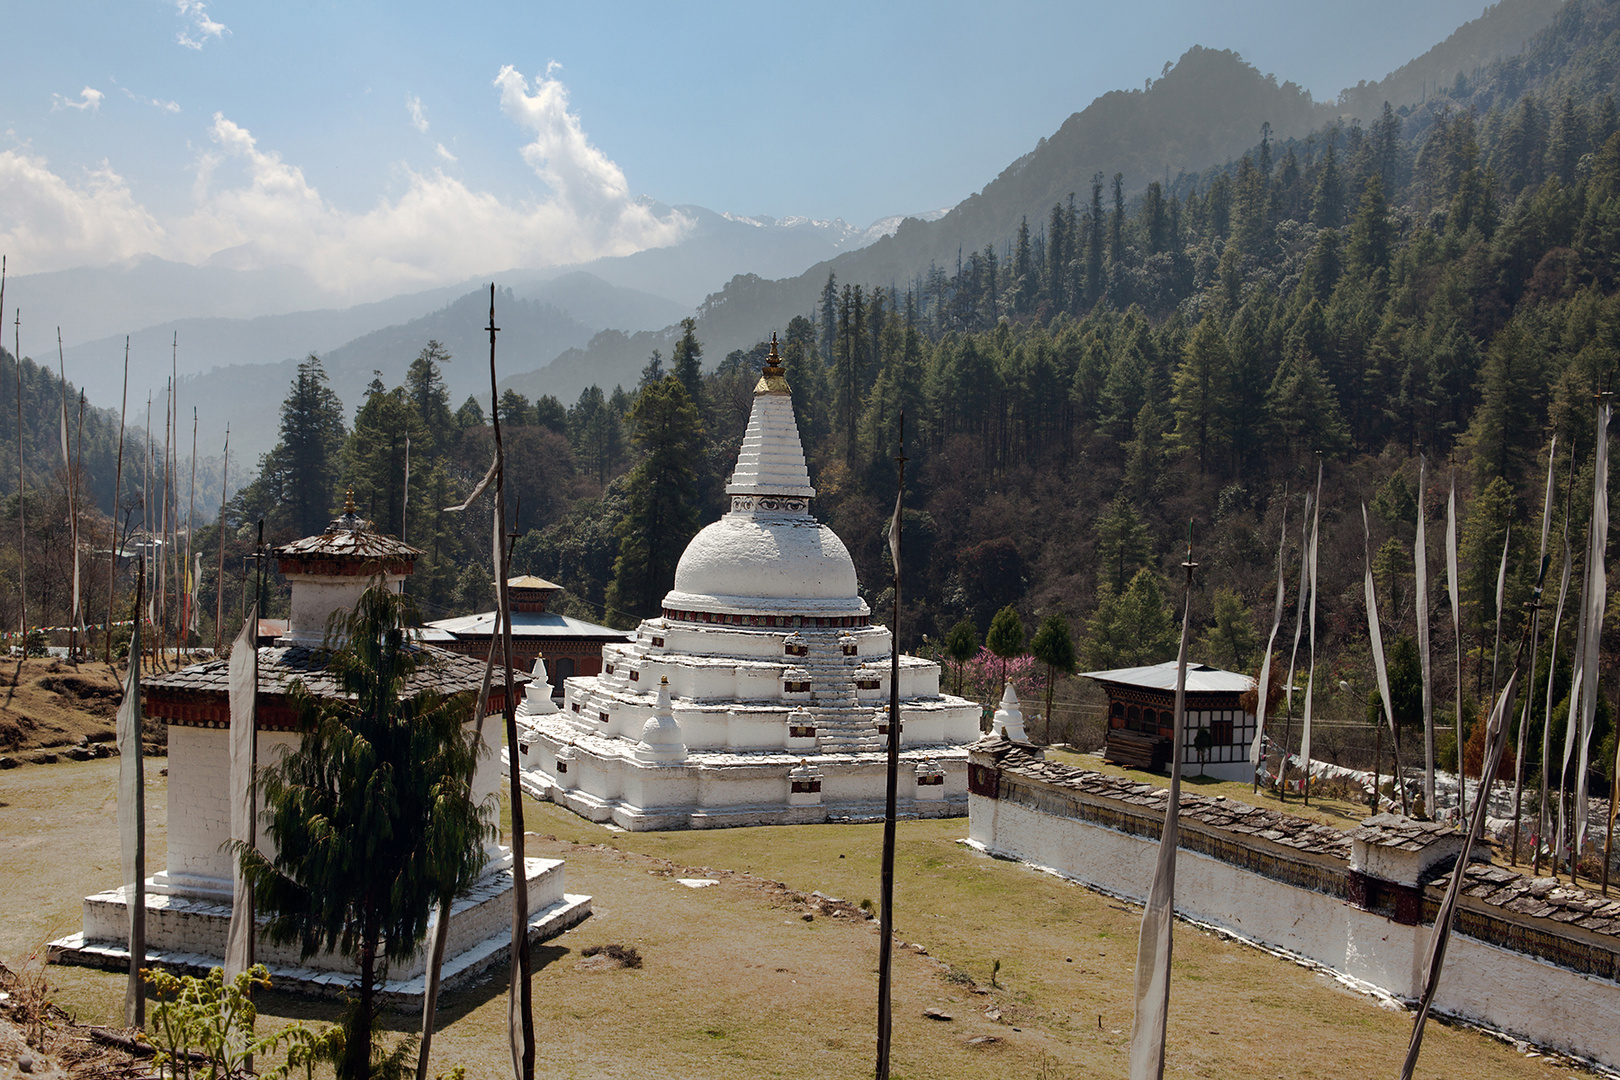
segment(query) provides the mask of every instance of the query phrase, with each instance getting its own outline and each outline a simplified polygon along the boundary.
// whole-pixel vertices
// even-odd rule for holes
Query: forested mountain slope
[[[1209,167],[1221,167],[1265,138],[1283,141],[1336,121],[1345,129],[1375,123],[1386,100],[1397,108],[1417,102],[1445,76],[1449,89],[1456,71],[1466,68],[1470,78],[1489,59],[1518,52],[1551,18],[1563,0],[1504,0],[1383,81],[1348,90],[1340,102],[1317,103],[1296,85],[1261,73],[1233,52],[1195,47],[1145,88],[1110,92],[1069,117],[1055,133],[937,221],[904,220],[892,236],[818,264],[794,278],[773,279],[761,272],[740,274],[703,302],[697,313],[700,333],[714,354],[723,356],[814,310],[830,273],[841,282],[917,290],[933,267],[949,273],[966,253],[990,247],[1005,257],[1025,220],[1038,235],[1051,206],[1075,196],[1083,201],[1098,176],[1110,189],[1117,178],[1125,194],[1135,200],[1149,181],[1183,189]],[[653,347],[668,351],[675,329],[639,336],[604,335],[583,348],[565,353],[546,369],[510,377],[508,384],[528,394],[551,393],[569,401],[594,378],[606,389],[632,378]]]

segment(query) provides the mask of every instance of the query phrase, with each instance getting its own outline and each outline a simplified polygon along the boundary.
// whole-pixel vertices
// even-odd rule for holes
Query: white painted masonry
[[[631,643],[604,645],[602,674],[567,679],[561,713],[520,708],[520,759],[525,789],[590,818],[634,830],[868,819],[883,815],[893,638],[888,628],[871,625],[871,610],[859,595],[854,564],[840,538],[810,513],[811,487],[788,388],[772,348],[728,489],[731,511],[696,535],[681,557],[661,615],[641,622]],[[918,816],[961,815],[966,809],[966,746],[980,737],[978,704],[940,693],[938,664],[902,655],[899,664],[902,762],[901,813]]]
[[[1405,925],[1328,893],[1294,885],[1184,846],[1177,856],[1176,911],[1184,917],[1223,928],[1242,938],[1299,955],[1408,1002],[1421,993],[1431,925]],[[1558,1051],[1594,1060],[1612,1068],[1620,1066],[1620,984],[1467,936],[1461,924],[1452,937],[1436,1000],[1437,1009]],[[998,798],[975,792],[969,799],[969,843],[991,854],[1016,859],[1112,894],[1138,901],[1145,899],[1153,871],[1158,841],[1069,815],[1064,809],[1092,800],[1006,769]],[[1343,857],[1287,850],[1257,835],[1226,834],[1183,816],[1182,830],[1236,843],[1253,852],[1278,854],[1295,865],[1341,875],[1350,868]],[[1497,908],[1465,894],[1461,907],[1508,929],[1517,926],[1541,935],[1566,935],[1577,950],[1598,942],[1596,936],[1576,927]],[[1139,818],[1154,816],[1152,809],[1122,804],[1103,808]]]

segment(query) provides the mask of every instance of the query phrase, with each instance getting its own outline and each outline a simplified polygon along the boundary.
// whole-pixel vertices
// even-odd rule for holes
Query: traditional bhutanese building
[[[841,539],[811,514],[811,487],[788,388],[773,342],[728,491],[731,509],[688,544],[658,616],[643,621],[627,643],[603,645],[601,674],[567,679],[562,709],[520,707],[522,777],[529,790],[587,817],[633,830],[868,819],[883,815],[893,639],[859,595],[854,565]],[[978,705],[939,692],[939,666],[929,660],[900,656],[901,767],[900,808],[906,816],[962,815],[966,806],[966,746],[980,737]]]
[[[531,669],[536,660],[542,660],[550,677],[553,696],[561,697],[566,678],[600,674],[603,645],[631,641],[627,633],[547,610],[547,606],[563,588],[535,575],[508,578],[508,602],[511,609],[514,667]],[[498,613],[491,611],[427,623],[423,639],[452,651],[483,660],[488,654],[491,638],[498,626]]]
[[[168,739],[167,838],[165,866],[146,881],[148,961],[168,967],[203,971],[222,962],[231,910],[230,797],[228,660],[217,659],[149,679],[143,683],[145,715],[163,719]],[[381,580],[397,593],[422,553],[357,517],[352,503],[324,532],[274,550],[278,568],[291,584],[290,616],[284,634],[258,649],[258,760],[262,769],[299,742],[298,718],[289,694],[295,684],[320,697],[341,692],[327,670],[328,619],[335,612],[352,610],[364,590]],[[443,977],[450,983],[466,982],[506,956],[511,927],[512,856],[493,839],[485,845],[489,862],[482,877],[453,904]],[[66,962],[122,967],[127,964],[128,905],[122,886],[84,899],[84,932],[51,944]],[[561,860],[527,859],[531,936],[538,938],[561,932],[590,913],[590,897],[565,894]],[[297,945],[275,946],[261,936],[256,958],[269,966],[278,986],[290,983],[335,992],[346,986],[357,969],[345,958],[327,953],[303,960]],[[427,690],[476,701],[485,662],[422,643],[427,659],[406,681],[407,697]],[[471,795],[477,804],[493,798],[501,785],[501,717],[507,692],[503,670],[497,668],[484,722],[470,716],[464,730],[483,745]],[[385,992],[408,998],[422,994],[426,957],[419,953],[412,961],[391,966]],[[275,850],[261,822],[257,843],[262,852]]]
[[[1244,707],[1243,696],[1253,690],[1255,681],[1248,676],[1189,662],[1186,678],[1186,731],[1184,739],[1183,773],[1202,771],[1221,779],[1248,780],[1254,772],[1248,758],[1256,727],[1256,716]],[[1104,759],[1117,764],[1158,770],[1167,767],[1172,753],[1177,662],[1170,661],[1156,665],[1081,673],[1099,683],[1108,699],[1108,723]],[[1211,742],[1201,765],[1195,741],[1199,729],[1209,729]]]

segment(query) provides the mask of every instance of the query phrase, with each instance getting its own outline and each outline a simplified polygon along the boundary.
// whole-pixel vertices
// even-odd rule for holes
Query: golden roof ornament
[[[785,372],[778,353],[777,334],[773,331],[769,352],[759,381],[756,385],[754,392],[757,395],[767,393],[790,393],[790,388],[785,378]]]

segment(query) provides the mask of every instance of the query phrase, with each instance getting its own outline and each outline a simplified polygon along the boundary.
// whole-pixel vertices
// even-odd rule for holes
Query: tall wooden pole
[[[225,436],[220,509],[217,525],[219,533],[219,550],[216,577],[216,620],[215,657],[219,655],[222,646],[223,600],[223,572],[225,553],[226,522],[225,518],[226,496],[228,481],[229,425],[228,423]]]
[[[118,558],[122,545],[117,542],[116,526],[117,510],[121,500],[121,476],[127,406],[129,347],[129,338],[126,334],[123,382],[120,415],[120,424],[113,506],[114,514],[114,549],[110,563],[108,616],[105,640],[105,650],[104,661],[110,666],[112,661],[112,642]],[[133,662],[138,664],[139,659],[137,650],[132,649]]]
[[[900,417],[900,447],[896,459],[898,474],[898,494],[889,539],[894,567],[893,625],[891,629],[891,678],[888,732],[885,812],[881,866],[879,984],[876,1080],[888,1080],[892,1039],[892,959],[894,928],[893,907],[899,756],[902,737],[902,723],[899,704],[899,621],[901,590],[901,509],[904,491],[904,413]]]
[[[26,547],[23,413],[22,405],[23,393],[23,371],[20,350],[20,308],[15,312],[14,327],[14,359],[16,363],[17,386],[16,401],[18,452],[17,457],[18,481],[19,555],[19,628],[22,650],[26,655],[27,639],[26,600],[26,568],[27,564]]]
[[[189,639],[193,621],[197,621],[196,604],[198,588],[197,571],[192,558],[192,542],[195,526],[196,468],[197,458],[197,411],[194,405],[193,443],[191,457],[191,471],[185,564],[185,573],[187,588],[183,633]]]
[[[511,613],[508,597],[509,558],[505,535],[504,456],[500,427],[495,353],[497,328],[494,322],[495,284],[490,285],[489,322],[487,328],[490,337],[491,415],[496,461],[495,484],[495,535],[493,546],[498,555],[497,592],[505,680],[503,695],[511,806],[513,876],[514,880],[510,1004],[521,1032],[521,1045],[513,1041],[516,1080],[534,1080],[535,1048],[530,984],[531,961],[528,937],[528,911],[522,790],[515,712]]]
[[[80,647],[88,654],[89,638],[85,616],[87,606],[84,602],[80,576],[80,552],[78,523],[80,492],[79,479],[82,475],[83,425],[86,403],[85,393],[81,390],[80,395],[75,440],[76,446],[75,453],[72,515],[73,513],[74,607],[73,629],[69,632],[83,645],[69,650],[76,659]]]

